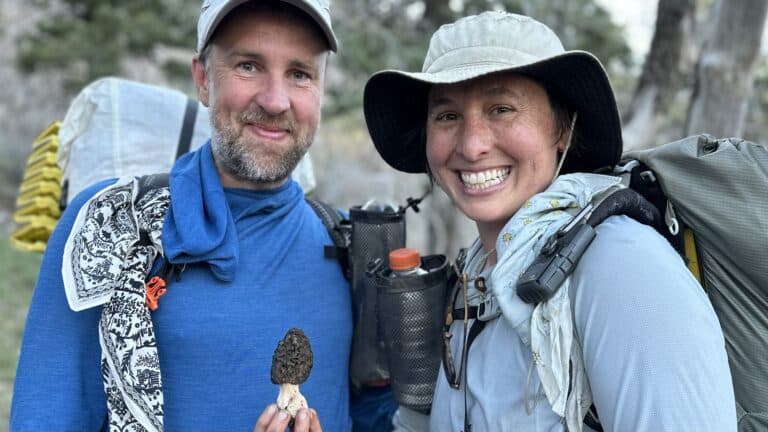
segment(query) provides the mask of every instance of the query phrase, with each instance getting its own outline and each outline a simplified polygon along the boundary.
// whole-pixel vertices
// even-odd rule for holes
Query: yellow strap
[[[22,218],[17,222],[20,226],[14,231],[15,235],[21,238],[33,239],[38,240],[42,239],[43,240],[47,239],[53,229],[54,229],[58,219],[43,215],[39,216],[30,215]]]
[[[22,180],[22,184],[27,184],[39,181],[51,180],[57,182],[61,181],[61,172],[58,167],[46,166],[38,166],[31,169],[26,169]]]
[[[57,120],[58,121],[54,121],[50,124],[33,139],[33,143],[43,140],[46,137],[50,135],[58,135],[59,127],[60,129],[61,122]]]
[[[49,181],[41,181],[24,184],[20,187],[16,202],[17,208],[35,197],[42,196],[49,196],[58,201],[61,197],[61,188],[60,183],[48,180]]]
[[[32,155],[28,158],[26,167],[25,171],[31,171],[39,167],[54,167],[58,169],[57,160],[57,156],[55,151],[48,152],[42,153],[36,155]]]
[[[685,256],[687,261],[687,266],[698,282],[701,283],[700,266],[699,267],[698,256],[694,236],[693,231],[686,228],[683,233],[684,249]]]
[[[60,127],[60,121],[54,121],[35,137],[32,144],[32,151],[28,157],[23,179],[19,187],[13,219],[17,226],[11,235],[11,242],[14,247],[20,250],[34,252],[42,252],[45,248],[46,243],[60,216],[59,201],[61,193],[60,181],[61,177],[61,171],[57,164],[57,152],[59,144],[58,132]]]
[[[33,148],[28,157],[28,161],[36,158],[43,154],[51,154],[56,155],[58,150],[59,143],[59,139],[57,135],[49,135],[40,140],[33,143]]]
[[[18,249],[23,251],[36,252],[42,252],[49,237],[57,221],[56,219],[43,216],[28,216],[17,222],[20,225],[12,232],[11,239],[12,245]]]
[[[60,212],[59,201],[49,196],[34,196],[34,197],[18,204],[13,214],[14,221],[18,223],[26,216],[47,216],[57,218],[60,216]]]
[[[11,244],[18,250],[25,252],[44,252],[47,241],[32,241],[20,240],[13,236],[11,238]]]

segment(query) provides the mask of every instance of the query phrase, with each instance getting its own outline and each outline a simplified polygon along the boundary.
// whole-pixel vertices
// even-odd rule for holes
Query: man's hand
[[[259,417],[255,426],[253,432],[284,432],[290,423],[291,417],[287,411],[278,409],[276,405],[272,404],[265,409]],[[295,422],[292,428],[292,432],[322,432],[322,430],[317,413],[314,409],[308,408],[300,408],[296,415]]]

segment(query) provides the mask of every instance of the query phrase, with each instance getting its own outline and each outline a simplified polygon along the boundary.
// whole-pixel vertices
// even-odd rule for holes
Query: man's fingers
[[[301,408],[297,413],[293,430],[293,432],[322,432],[322,430],[317,413],[314,409]]]
[[[295,423],[293,427],[293,432],[306,432],[310,431],[310,412],[305,408],[300,408],[296,414]]]
[[[288,425],[291,417],[285,410],[279,410],[275,404],[272,404],[265,409],[259,417],[255,426],[253,432],[283,432]]]
[[[265,409],[260,415],[252,432],[283,432],[289,424],[291,418],[287,411],[278,409],[276,405],[272,404]],[[322,432],[319,417],[315,409],[307,408],[301,408],[297,413],[292,428],[292,432]]]
[[[309,409],[311,415],[310,416],[310,431],[313,432],[322,432],[322,426],[321,428],[319,417],[315,409]]]
[[[254,428],[253,432],[264,432],[272,419],[275,415],[277,411],[277,407],[275,404],[271,404],[262,412],[258,419]]]

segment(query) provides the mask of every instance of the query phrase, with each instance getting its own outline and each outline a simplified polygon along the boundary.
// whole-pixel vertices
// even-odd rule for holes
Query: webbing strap
[[[305,201],[314,211],[324,225],[332,240],[333,244],[325,247],[323,255],[327,258],[334,258],[338,261],[345,279],[351,280],[351,267],[348,250],[349,242],[346,236],[342,233],[341,226],[345,221],[345,219],[339,210],[323,202],[305,196]]]
[[[190,150],[191,142],[198,110],[199,104],[197,100],[187,97],[187,103],[177,146],[177,150],[175,158],[176,159]]]
[[[473,342],[479,334],[484,328],[488,321],[483,321],[477,320],[473,322],[470,328],[467,340],[467,351],[468,353]],[[468,361],[468,355],[467,353],[467,363]]]
[[[700,272],[699,258],[693,231],[691,229],[685,228],[683,234],[684,252],[688,269],[693,275],[699,283],[703,285]]]

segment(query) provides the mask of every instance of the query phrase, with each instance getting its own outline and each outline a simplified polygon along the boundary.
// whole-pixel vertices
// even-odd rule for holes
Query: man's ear
[[[204,106],[209,107],[209,95],[208,80],[206,74],[206,69],[198,54],[193,57],[191,68],[192,75],[197,91],[199,100]]]

